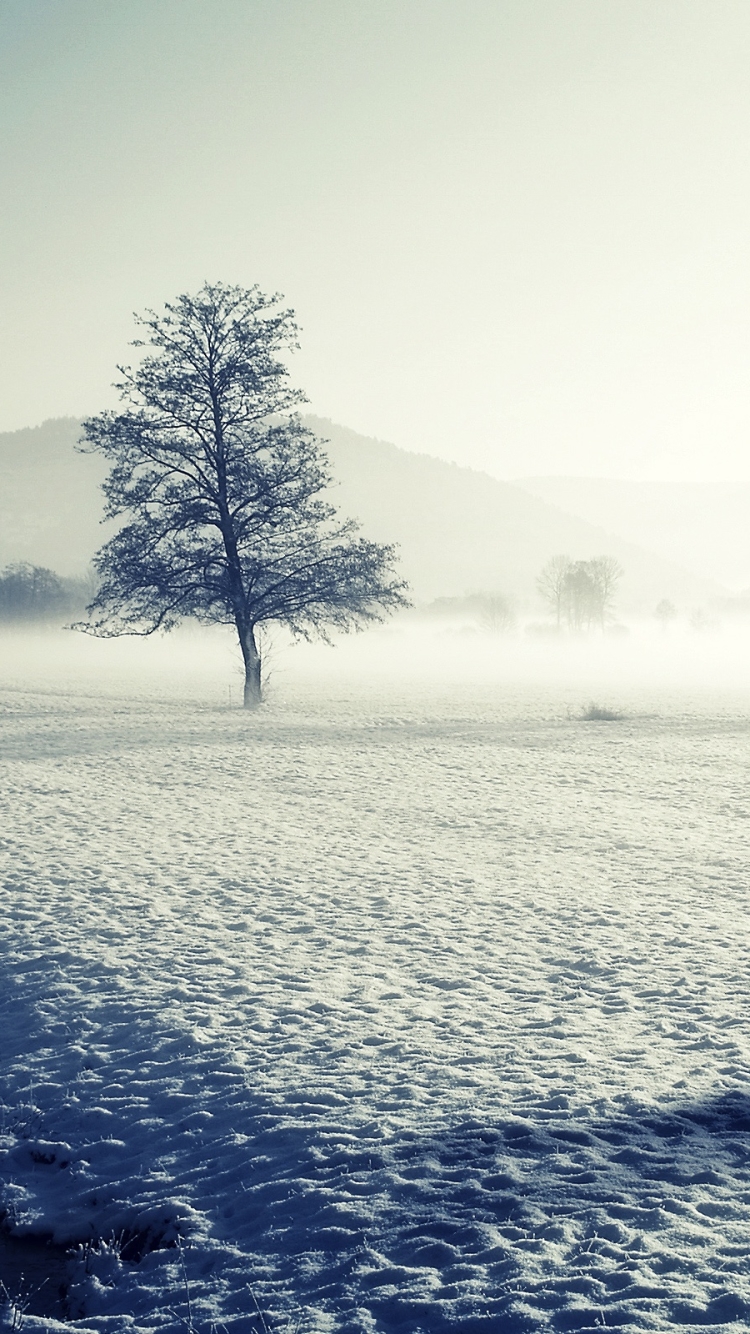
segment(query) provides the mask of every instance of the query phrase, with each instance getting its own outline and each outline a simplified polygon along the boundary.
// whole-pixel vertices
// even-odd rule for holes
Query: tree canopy
[[[332,479],[321,443],[294,412],[305,396],[291,385],[282,355],[298,345],[294,314],[258,290],[207,283],[195,296],[182,295],[160,314],[150,311],[137,319],[144,334],[133,345],[145,350],[136,368],[120,367],[121,412],[101,412],[83,423],[82,447],[102,453],[112,466],[105,483],[106,517],[121,520],[121,527],[94,557],[100,585],[82,628],[97,635],[144,634],[170,629],[185,617],[235,626],[245,666],[245,705],[251,707],[261,699],[261,663],[256,630],[273,621],[302,636],[358,628],[407,603],[405,584],[395,573],[395,548],[359,537],[356,522],[341,518],[326,493]]]

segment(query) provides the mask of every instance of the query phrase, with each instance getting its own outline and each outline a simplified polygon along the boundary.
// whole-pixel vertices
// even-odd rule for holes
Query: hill
[[[714,579],[736,591],[750,588],[750,485],[725,483],[690,483],[638,482],[580,477],[537,477],[521,479],[515,483],[534,496],[588,522],[599,523],[609,531],[695,573]]]
[[[335,497],[343,510],[360,519],[366,535],[400,543],[402,562],[418,598],[457,596],[481,590],[498,590],[525,601],[534,597],[538,571],[553,554],[566,553],[576,559],[605,554],[616,556],[626,571],[618,601],[624,609],[650,611],[665,596],[685,607],[722,594],[719,583],[691,572],[593,524],[529,494],[522,486],[503,482],[476,471],[370,439],[323,419],[309,416],[309,424],[324,440],[338,483]]]
[[[40,426],[0,435],[0,566],[24,560],[51,568],[66,577],[84,574],[94,552],[105,538],[105,531],[100,525],[102,510],[101,482],[107,471],[104,461],[97,457],[78,453],[75,448],[80,432],[80,422],[72,418],[47,420]]]
[[[307,423],[325,440],[336,481],[333,498],[343,511],[359,519],[367,536],[399,543],[402,567],[418,602],[482,591],[501,591],[526,603],[534,599],[536,575],[549,557],[562,551],[578,559],[605,553],[617,557],[626,571],[619,601],[624,610],[652,610],[659,598],[668,597],[684,607],[708,600],[722,593],[720,586],[529,493],[523,486],[502,482],[478,472],[362,436],[326,420],[310,416]],[[79,424],[74,419],[59,419],[31,428],[0,436],[0,566],[19,559],[46,565],[67,576],[82,573],[107,532],[100,524],[102,504],[99,486],[106,468],[100,458],[76,452]]]

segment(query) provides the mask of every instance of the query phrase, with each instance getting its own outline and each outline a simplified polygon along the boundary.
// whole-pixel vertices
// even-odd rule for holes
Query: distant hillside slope
[[[696,573],[717,580],[736,591],[750,588],[750,485],[723,483],[704,484],[637,482],[593,478],[541,477],[521,479],[514,483],[536,497],[589,522],[599,523],[608,530]]]
[[[722,594],[719,585],[685,570],[595,526],[529,495],[522,487],[424,455],[410,453],[387,443],[367,438],[324,419],[308,417],[309,426],[328,441],[327,450],[339,483],[335,495],[340,507],[360,520],[367,535],[400,543],[402,561],[417,597],[458,596],[471,591],[503,591],[525,600],[534,596],[537,572],[552,555],[564,552],[577,559],[606,553],[618,558],[626,571],[618,603],[625,609],[650,611],[665,596],[686,607]]]
[[[626,571],[618,604],[625,610],[652,610],[659,598],[669,597],[682,606],[693,606],[722,592],[718,586],[535,497],[522,488],[424,455],[414,454],[312,416],[308,424],[325,440],[337,482],[332,496],[343,512],[359,519],[367,536],[399,543],[402,568],[418,601],[479,591],[501,591],[528,602],[534,598],[536,575],[549,556],[563,552],[577,559],[606,553],[618,557]],[[107,533],[100,523],[102,500],[99,485],[106,469],[100,459],[74,450],[80,424],[72,419],[58,419],[38,427],[0,436],[0,566],[19,559],[47,565],[63,574],[81,573]]]
[[[72,418],[48,420],[40,426],[0,435],[0,567],[14,561],[26,560],[51,568],[64,575],[77,575],[84,572],[94,552],[104,539],[105,531],[100,525],[102,506],[100,483],[108,469],[101,458],[77,453],[75,448],[80,432],[80,422]]]

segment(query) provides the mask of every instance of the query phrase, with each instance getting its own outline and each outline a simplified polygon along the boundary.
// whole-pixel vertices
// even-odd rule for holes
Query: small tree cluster
[[[25,562],[7,565],[0,573],[0,622],[24,624],[39,623],[61,623],[68,616],[82,612],[95,590],[92,578],[67,578],[59,576],[51,569]]]
[[[584,631],[596,627],[603,628],[612,611],[615,592],[623,571],[616,559],[607,556],[575,561],[563,554],[552,558],[544,567],[537,581],[539,591],[554,615],[558,630],[564,626],[571,631]]]
[[[497,634],[507,633],[514,628],[516,621],[515,609],[511,600],[502,593],[477,593],[459,597],[441,597],[424,607],[422,614],[437,619],[473,623],[479,629],[486,633]]]
[[[61,580],[52,570],[25,562],[8,565],[0,574],[0,620],[7,622],[20,622],[25,623],[51,620],[64,614],[67,603],[66,590]]]

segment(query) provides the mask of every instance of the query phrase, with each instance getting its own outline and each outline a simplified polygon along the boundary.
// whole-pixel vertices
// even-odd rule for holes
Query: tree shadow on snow
[[[126,1000],[117,999],[112,1060],[89,1070],[81,1041],[60,1047],[60,1070],[51,1070],[19,1122],[6,1123],[5,1179],[24,1186],[52,1212],[38,1220],[40,1231],[56,1228],[55,1209],[68,1210],[79,1196],[85,1236],[107,1236],[158,1215],[205,1219],[206,1236],[186,1258],[196,1301],[214,1302],[223,1291],[222,1324],[250,1332],[256,1297],[266,1312],[321,1312],[335,1334],[471,1334],[689,1328],[750,1323],[747,1281],[750,1259],[750,1097],[737,1090],[660,1107],[623,1101],[601,1114],[571,1110],[560,1100],[526,1106],[507,1116],[477,1117],[437,1129],[387,1130],[375,1120],[360,1126],[342,1097],[265,1098],[209,1045],[189,1047],[186,1035],[160,1029],[155,1013],[128,1017]],[[7,991],[5,1003],[18,1024],[18,1046],[34,1051],[47,1038],[38,1003],[50,962],[34,958]],[[143,1061],[150,1063],[148,1116],[125,1096],[131,1084],[140,1097]],[[83,1063],[75,1105],[60,1102],[74,1060]],[[54,1124],[79,1175],[51,1153],[49,1126]],[[180,1272],[172,1250],[159,1263],[172,1274],[179,1302]],[[142,1166],[168,1161],[171,1172],[151,1177]],[[124,1031],[143,1051],[117,1046],[115,1036]],[[162,1291],[161,1268],[153,1266],[153,1302]],[[101,1124],[101,1101],[112,1092],[112,1110]]]
[[[330,1140],[287,1126],[286,1165],[274,1173],[266,1225],[286,1255],[286,1276],[303,1308],[328,1309],[342,1334],[369,1329],[384,1334],[428,1334],[587,1330],[677,1327],[688,1329],[749,1322],[750,1306],[742,1280],[750,1265],[750,1099],[737,1091],[700,1102],[675,1103],[667,1109],[632,1105],[602,1117],[542,1109],[491,1123],[474,1119],[431,1134],[412,1132],[385,1141],[374,1131]]]

